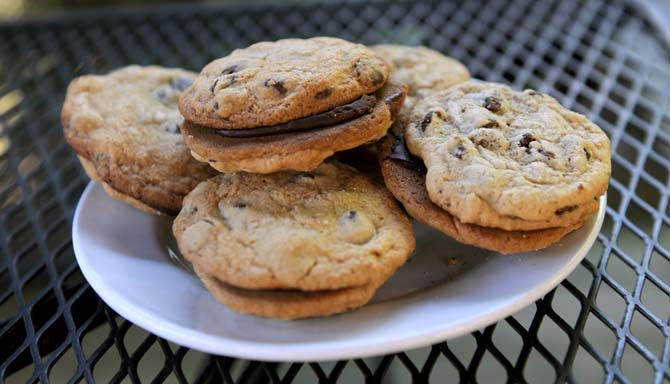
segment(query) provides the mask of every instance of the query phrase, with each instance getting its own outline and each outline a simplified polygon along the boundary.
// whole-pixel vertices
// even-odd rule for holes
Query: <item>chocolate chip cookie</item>
[[[195,124],[187,120],[182,125],[182,130],[186,144],[191,148],[192,154],[198,160],[209,163],[212,167],[222,172],[232,172],[243,171],[257,173],[269,173],[281,170],[309,171],[313,169],[334,153],[356,147],[383,137],[394,120],[402,105],[406,92],[406,86],[394,84],[387,85],[367,98],[370,104],[366,105],[363,114],[350,120],[340,122],[321,115],[310,116],[324,126],[285,133],[278,132],[254,137],[237,137],[221,135],[221,130],[213,129]]]
[[[470,79],[470,74],[468,70],[463,64],[432,49],[422,46],[409,46],[388,44],[372,46],[373,50],[391,64],[391,73],[390,80],[409,86],[408,96],[414,97],[422,91],[427,90],[438,90],[447,88]]]
[[[180,99],[179,108],[186,120],[182,127],[186,142],[195,158],[223,172],[246,171],[256,173],[267,173],[285,170],[307,171],[313,169],[333,153],[352,148],[380,138],[386,133],[403,101],[406,93],[403,85],[386,84],[389,71],[387,63],[367,47],[334,38],[319,37],[308,39],[291,39],[258,43],[236,51],[207,65]]]
[[[200,184],[185,198],[184,207],[174,222],[173,230],[181,251],[201,274],[242,290],[284,291],[289,290],[319,294],[347,289],[366,293],[356,303],[363,305],[377,288],[407,259],[415,244],[411,224],[387,190],[348,166],[330,160],[311,172],[280,172],[267,175],[242,173],[222,174]],[[323,307],[336,311],[351,307],[334,303]],[[299,294],[301,298],[315,296]]]
[[[180,134],[181,117],[177,108],[177,102],[183,91],[189,87],[195,77],[194,73],[178,69],[170,69],[153,66],[147,67],[129,66],[101,76],[97,75],[82,76],[72,81],[68,89],[62,112],[62,122],[66,140],[84,161],[84,167],[91,178],[103,182],[107,190],[116,192],[115,197],[125,196],[124,200],[139,208],[154,213],[176,214],[181,208],[182,199],[198,183],[213,174],[210,168],[192,158]]]
[[[179,108],[185,119],[197,124],[213,128],[244,129],[273,126],[308,116],[315,115],[352,102],[367,94],[373,93],[386,82],[389,71],[387,63],[367,47],[331,37],[317,37],[308,39],[286,39],[273,42],[260,42],[243,49],[236,50],[226,57],[215,60],[204,67],[192,85],[180,99]]]
[[[411,153],[421,159],[427,168],[426,189],[431,201],[462,222],[511,231],[522,231],[571,226],[598,209],[593,200],[607,191],[610,169],[610,143],[603,131],[584,116],[563,108],[556,100],[547,95],[531,90],[520,92],[499,84],[479,82],[466,82],[446,90],[432,93],[417,102],[411,112],[405,135],[407,147]]]
[[[378,152],[381,169],[385,183],[391,192],[402,204],[408,213],[418,221],[439,230],[459,242],[505,254],[518,253],[538,250],[546,247],[556,242],[569,233],[582,226],[588,215],[583,217],[567,226],[527,231],[508,231],[497,228],[489,228],[473,224],[464,223],[431,201],[425,186],[425,179],[426,171],[421,160],[411,156],[406,149],[402,135],[405,130],[396,130],[393,134],[388,135],[378,143]],[[592,204],[596,211],[599,203],[595,200]]]

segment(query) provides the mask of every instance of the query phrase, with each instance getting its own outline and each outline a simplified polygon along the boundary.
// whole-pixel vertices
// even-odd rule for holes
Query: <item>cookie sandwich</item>
[[[214,173],[209,167],[193,159],[180,134],[180,126],[183,120],[177,108],[177,102],[182,93],[193,81],[195,73],[173,68],[129,66],[104,75],[88,75],[77,78],[69,85],[61,115],[65,138],[78,155],[84,169],[91,179],[101,183],[109,195],[147,212],[174,215],[181,209],[183,197],[187,194],[200,182]]]
[[[469,71],[462,63],[439,52],[423,46],[413,46],[385,44],[370,47],[390,64],[389,82],[407,86],[408,93],[404,103],[395,121],[406,119],[412,105],[423,94],[429,91],[441,90],[470,79]],[[363,173],[383,183],[377,158],[376,143],[362,146],[340,153],[335,156],[338,160],[354,167]],[[396,124],[403,125],[401,121]]]
[[[611,170],[609,140],[602,130],[582,115],[563,108],[556,100],[545,94],[530,90],[519,92],[500,84],[469,81],[445,90],[432,93],[417,101],[403,124],[398,123],[379,145],[379,157],[386,185],[412,216],[421,222],[434,227],[461,242],[504,253],[524,252],[544,248],[581,226],[599,207],[598,198],[606,192]]]
[[[173,231],[183,255],[190,261],[210,292],[221,302],[238,312],[267,317],[289,319],[328,315],[354,309],[367,303],[376,291],[406,260],[414,248],[415,242],[410,221],[387,190],[344,164],[329,160],[310,172],[279,172],[271,174],[229,173],[214,177],[200,184],[186,197],[183,209],[174,222]]]
[[[179,108],[185,119],[181,131],[194,157],[222,172],[236,172],[269,173],[284,170],[308,171],[314,169],[325,159],[334,153],[356,147],[384,136],[403,102],[406,91],[403,85],[387,84],[389,65],[368,47],[329,37],[318,37],[309,39],[289,39],[254,44],[246,48],[233,51],[230,55],[212,62],[205,66],[192,85],[179,99]]]

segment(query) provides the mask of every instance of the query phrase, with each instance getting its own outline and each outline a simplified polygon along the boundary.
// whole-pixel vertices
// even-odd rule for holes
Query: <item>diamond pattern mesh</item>
[[[667,47],[635,9],[622,1],[500,1],[388,3],[252,8],[181,7],[173,9],[72,17],[55,21],[35,21],[0,27],[0,381],[17,381],[184,382],[336,382],[434,380],[540,382],[669,382],[670,378],[670,62]],[[235,48],[260,40],[330,34],[365,43],[390,42],[427,44],[464,62],[477,78],[535,88],[555,96],[566,106],[590,116],[612,139],[613,169],[605,224],[592,250],[578,269],[553,292],[519,313],[481,331],[427,348],[375,358],[327,363],[273,364],[210,356],[172,344],[142,330],[122,318],[101,302],[84,280],[74,259],[70,235],[74,205],[88,180],[64,140],[58,119],[66,85],[75,75],[104,72],[129,63],[180,66],[195,70]]]

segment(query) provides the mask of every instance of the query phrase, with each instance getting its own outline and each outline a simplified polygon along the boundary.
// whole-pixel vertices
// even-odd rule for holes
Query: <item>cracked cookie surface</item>
[[[265,175],[242,173],[219,175],[200,184],[186,197],[184,208],[174,221],[173,230],[181,251],[202,273],[239,288],[272,290],[277,289],[290,289],[306,291],[332,290],[365,285],[385,279],[405,261],[413,249],[415,240],[409,220],[386,189],[347,166],[336,162],[327,162],[310,173],[284,172]]]
[[[218,59],[205,66],[193,84],[180,99],[179,106],[182,115],[189,121],[212,128],[240,129],[281,124],[299,118],[323,112],[350,102],[383,86],[388,77],[389,69],[387,63],[370,49],[362,45],[331,37],[316,37],[308,39],[285,39],[272,42],[260,42],[243,49],[236,50],[226,57]]]
[[[69,86],[62,112],[62,121],[66,139],[80,157],[89,161],[84,165],[91,178],[98,179],[116,192],[151,208],[147,209],[140,204],[132,204],[153,213],[157,211],[176,213],[181,209],[182,199],[198,183],[214,173],[208,166],[193,159],[180,134],[182,119],[177,108],[177,102],[181,94],[191,83],[195,74],[187,71],[153,66],[148,67],[131,66],[103,75],[89,75],[76,78]]]
[[[528,90],[520,92],[500,84],[477,82],[467,82],[443,91],[433,93],[418,101],[413,108],[405,135],[407,146],[411,153],[421,158],[427,167],[426,186],[431,201],[463,222],[510,230],[530,230],[572,225],[585,216],[586,211],[594,211],[593,200],[607,191],[610,172],[610,143],[603,131],[584,116],[564,108],[554,99],[539,92]]]

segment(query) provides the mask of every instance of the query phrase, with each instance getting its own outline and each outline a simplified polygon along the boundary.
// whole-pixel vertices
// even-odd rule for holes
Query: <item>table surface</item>
[[[185,6],[106,13],[80,13],[54,20],[35,20],[0,26],[0,381],[107,382],[337,382],[476,381],[487,382],[670,382],[670,50],[665,39],[636,4],[623,1],[497,1],[491,2],[361,2],[247,7]],[[276,364],[205,355],[149,334],[116,314],[98,298],[82,277],[74,258],[70,235],[74,207],[88,179],[63,138],[59,117],[66,86],[77,75],[103,72],[132,63],[182,67],[197,70],[212,59],[253,42],[291,36],[331,35],[365,43],[387,42],[428,45],[464,62],[476,77],[545,91],[566,106],[588,116],[606,131],[612,142],[612,173],[605,223],[591,252],[574,273],[547,296],[517,314],[470,335],[412,351],[373,358],[339,362]]]

